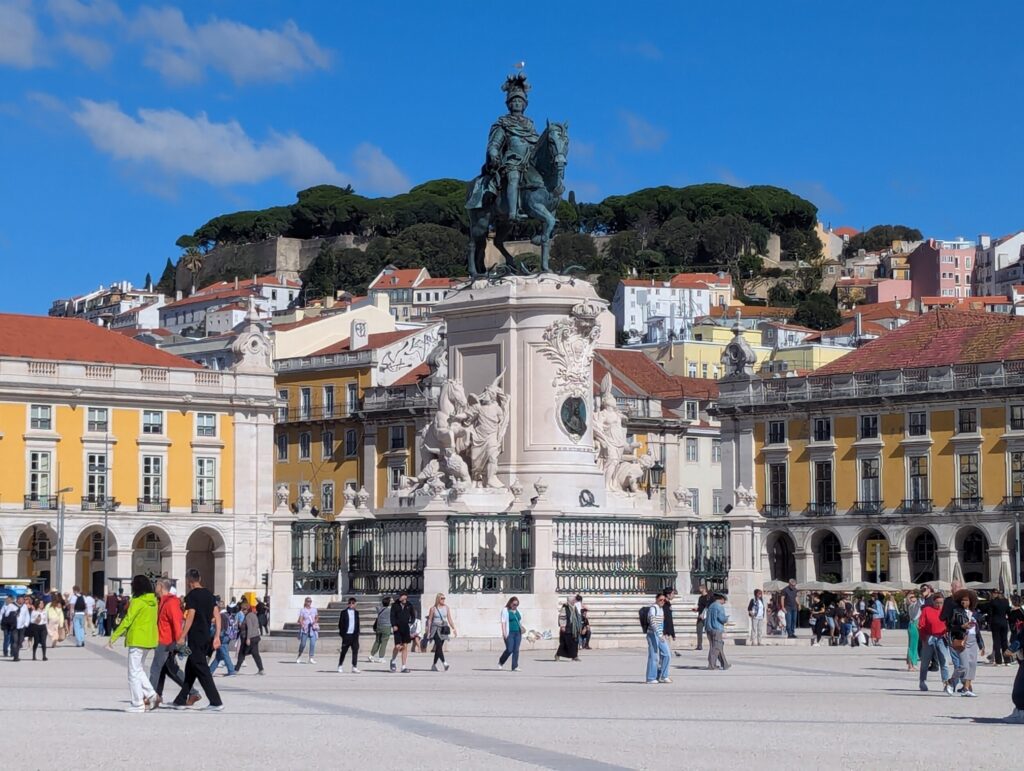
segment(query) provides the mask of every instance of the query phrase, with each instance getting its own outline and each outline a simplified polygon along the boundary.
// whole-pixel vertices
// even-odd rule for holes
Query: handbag
[[[952,641],[952,649],[958,653],[964,651],[966,644],[966,638],[954,638]]]

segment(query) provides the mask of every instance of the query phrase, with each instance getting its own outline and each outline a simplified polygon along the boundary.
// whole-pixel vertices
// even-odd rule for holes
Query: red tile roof
[[[875,321],[880,319],[893,318],[911,319],[916,318],[920,315],[917,311],[907,308],[906,301],[894,300],[889,302],[866,304],[859,304],[853,309],[841,312],[844,318],[851,318],[859,313],[864,321],[871,320]]]
[[[996,361],[1024,359],[1024,319],[982,311],[936,309],[873,341],[829,364],[814,371],[814,376],[886,370],[923,368]]]
[[[415,385],[423,378],[428,376],[431,370],[430,365],[424,362],[420,364],[403,375],[393,383],[394,386]]]
[[[210,292],[203,291],[182,299],[167,304],[160,309],[161,313],[167,310],[179,308],[195,304],[210,303],[220,300],[244,299],[253,296],[258,296],[258,291],[251,286],[239,289],[229,288]]]
[[[602,349],[595,352],[595,361],[599,361],[608,370],[639,388],[639,395],[660,397],[661,396],[670,397],[679,395],[679,386],[674,382],[673,377],[658,364],[641,351],[632,351],[621,349]]]
[[[709,285],[732,285],[731,276],[720,277],[714,273],[682,273],[674,275],[668,281],[652,279],[620,279],[623,286],[663,288],[667,286],[673,288],[695,288],[700,289],[709,288]]]
[[[201,369],[200,365],[81,319],[7,314],[0,314],[0,356],[40,360],[83,362],[177,368]]]
[[[701,378],[696,378],[674,375],[673,379],[680,388],[682,396],[701,399],[714,400],[718,398],[719,394],[719,389],[717,381],[711,379]]]
[[[416,280],[420,275],[423,270],[422,268],[413,268],[411,269],[398,269],[391,271],[384,271],[369,285],[368,289],[387,289],[410,288],[414,287]]]
[[[737,310],[741,312],[743,318],[761,318],[790,319],[795,313],[795,308],[771,306],[743,305],[743,306],[712,307],[709,315],[718,318],[735,318]]]
[[[367,346],[356,350],[367,350],[379,348],[391,344],[421,331],[421,329],[411,329],[380,333],[369,334]],[[350,351],[350,338],[340,341],[307,355],[312,356],[326,355]]]
[[[860,231],[855,228],[847,226],[842,226],[832,230],[833,233],[841,237],[852,237],[858,234]]]
[[[815,333],[806,339],[808,342],[825,338],[843,337],[851,335],[854,333],[856,326],[855,320],[850,320],[835,328]],[[882,325],[872,321],[864,321],[862,318],[861,328],[862,334],[880,336],[891,333],[890,329]]]
[[[423,280],[415,287],[419,289],[426,288],[450,288],[467,279],[436,277],[431,277]]]
[[[264,276],[255,278],[257,280],[250,279],[238,280],[238,289],[266,286],[300,288],[303,282],[295,280],[279,278],[276,276]],[[233,281],[219,281],[200,288],[197,293],[213,292],[231,288],[235,289],[235,282]]]

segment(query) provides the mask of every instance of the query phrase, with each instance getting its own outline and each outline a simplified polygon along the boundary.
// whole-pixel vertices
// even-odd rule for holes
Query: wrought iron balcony
[[[834,516],[836,513],[836,503],[834,502],[812,502],[808,504],[806,511],[806,515],[819,517],[824,516]]]
[[[790,510],[789,504],[779,504],[767,503],[762,506],[761,512],[764,517],[769,518],[784,518],[789,516]]]
[[[975,512],[983,510],[983,503],[980,496],[970,496],[966,497],[955,498],[951,499],[950,507],[953,512]]]
[[[1012,511],[1024,511],[1024,496],[1020,495],[1015,496],[1003,496],[1001,507],[1005,510]]]
[[[54,495],[24,495],[24,509],[47,509],[54,510],[58,508],[58,496]]]
[[[81,511],[114,511],[119,507],[120,502],[109,496],[83,496],[81,499]]]
[[[1024,418],[1011,418],[1010,423],[1010,430],[1015,431],[1024,431]]]
[[[318,405],[305,408],[278,408],[276,421],[278,424],[289,423],[315,422],[346,418],[351,414],[350,406],[345,403],[339,403],[332,406],[324,406]]]
[[[880,500],[859,500],[854,503],[853,509],[855,513],[860,514],[876,515],[882,513],[884,509],[884,502]]]
[[[901,512],[904,514],[925,514],[933,512],[933,499],[903,499],[901,505]]]
[[[206,513],[223,514],[223,501],[220,499],[192,499],[192,513]]]
[[[166,498],[161,498],[141,497],[137,499],[137,512],[162,512],[166,513],[170,511],[170,501]]]

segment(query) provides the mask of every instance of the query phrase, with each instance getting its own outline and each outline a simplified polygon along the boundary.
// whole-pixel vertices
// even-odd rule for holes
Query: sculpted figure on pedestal
[[[504,374],[501,374],[482,393],[469,396],[465,424],[470,431],[470,445],[468,453],[469,468],[474,485],[478,487],[493,488],[504,488],[497,476],[497,465],[504,437],[507,430],[510,413],[508,403],[510,398],[497,386]]]
[[[600,408],[595,415],[593,423],[594,443],[597,450],[597,461],[603,471],[607,491],[637,492],[646,466],[652,465],[653,461],[649,456],[637,457],[635,453],[635,445],[628,440],[624,417],[611,391],[612,387],[610,375],[606,374],[601,383]]]

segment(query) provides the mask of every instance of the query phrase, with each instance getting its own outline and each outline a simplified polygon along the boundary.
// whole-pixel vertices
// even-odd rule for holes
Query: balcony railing
[[[951,499],[950,507],[953,512],[972,512],[981,511],[983,507],[981,496],[970,496]]]
[[[1017,495],[1019,496],[1004,496],[1002,500],[1001,506],[1004,510],[1013,511],[1024,511],[1024,496]]]
[[[192,513],[206,513],[223,514],[223,501],[219,499],[209,499],[205,500],[201,499],[192,499],[191,504]]]
[[[120,502],[109,496],[83,496],[81,499],[81,511],[114,511],[120,506]]]
[[[1024,418],[1011,418],[1010,423],[1010,430],[1015,431],[1024,431]]]
[[[24,498],[24,509],[45,509],[54,510],[58,508],[58,496],[54,495],[26,495]]]
[[[789,504],[773,504],[769,503],[762,506],[762,515],[767,518],[784,518],[789,516],[790,510]]]
[[[367,389],[364,394],[360,408],[362,412],[367,413],[396,410],[407,410],[411,411],[431,409],[437,405],[437,395],[420,390],[417,386],[400,386],[398,387],[379,387]]]
[[[342,403],[330,407],[326,407],[318,405],[307,408],[293,408],[289,409],[279,408],[277,412],[277,423],[287,423],[321,421],[348,417],[351,413],[349,405]]]
[[[881,514],[884,509],[884,502],[880,500],[859,500],[854,503],[853,511],[858,514],[875,515]]]
[[[812,502],[807,505],[806,515],[818,517],[825,516],[834,516],[836,513],[836,502]]]
[[[901,512],[905,514],[927,514],[933,511],[933,499],[903,499],[901,503]]]
[[[168,513],[170,510],[170,501],[166,498],[151,498],[141,497],[137,499],[137,512],[159,512]]]

